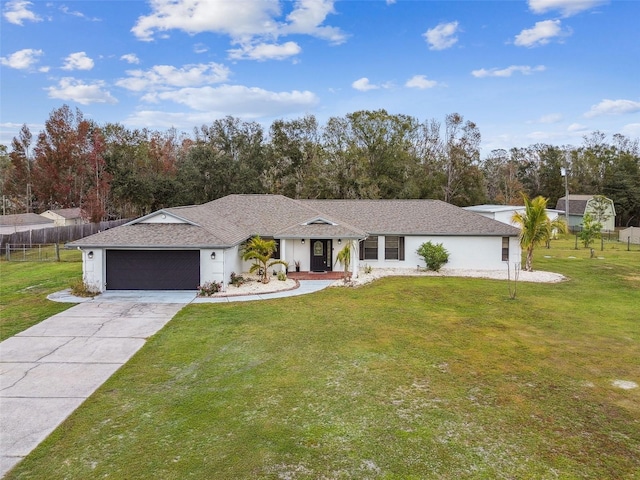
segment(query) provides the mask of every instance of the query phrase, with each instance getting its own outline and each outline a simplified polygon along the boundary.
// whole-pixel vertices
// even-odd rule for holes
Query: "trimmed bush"
[[[210,296],[221,291],[222,287],[222,284],[218,282],[213,281],[211,282],[207,282],[198,287],[199,295],[202,296]]]
[[[443,247],[442,243],[434,244],[430,241],[428,241],[420,246],[417,251],[418,255],[424,259],[427,269],[435,271],[439,271],[441,267],[447,263],[449,258],[449,252]]]

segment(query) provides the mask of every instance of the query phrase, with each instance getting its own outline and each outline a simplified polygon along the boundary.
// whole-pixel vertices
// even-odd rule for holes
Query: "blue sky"
[[[619,132],[631,138],[640,138],[640,0],[511,0],[503,1],[371,0],[367,1],[299,0],[95,0],[73,1],[3,0],[0,39],[0,143],[8,145],[25,122],[36,136],[53,110],[66,103],[100,124],[118,122],[129,128],[167,129],[172,127],[185,132],[228,115],[262,123],[267,129],[273,120],[315,115],[322,124],[329,118],[365,109],[411,115],[422,121],[434,119],[444,122],[445,115],[456,112],[479,125],[483,154],[498,148],[523,147],[537,143],[580,145],[583,137],[598,129],[610,136]]]

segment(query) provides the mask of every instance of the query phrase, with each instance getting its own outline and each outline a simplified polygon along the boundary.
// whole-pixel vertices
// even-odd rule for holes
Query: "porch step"
[[[290,272],[286,275],[290,278],[298,280],[340,280],[343,276],[343,272],[338,272],[334,271],[328,272],[311,272],[308,271],[304,272]]]

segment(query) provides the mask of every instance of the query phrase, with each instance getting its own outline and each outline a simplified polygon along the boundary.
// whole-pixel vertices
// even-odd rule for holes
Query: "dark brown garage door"
[[[126,250],[106,250],[106,290],[196,290],[200,281],[200,256],[199,251],[148,251]]]

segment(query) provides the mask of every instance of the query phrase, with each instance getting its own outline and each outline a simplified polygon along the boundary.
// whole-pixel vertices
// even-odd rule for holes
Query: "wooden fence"
[[[0,249],[4,250],[6,244],[18,244],[31,246],[45,244],[63,244],[69,242],[127,223],[128,219],[108,221],[103,222],[45,228],[0,235]]]

